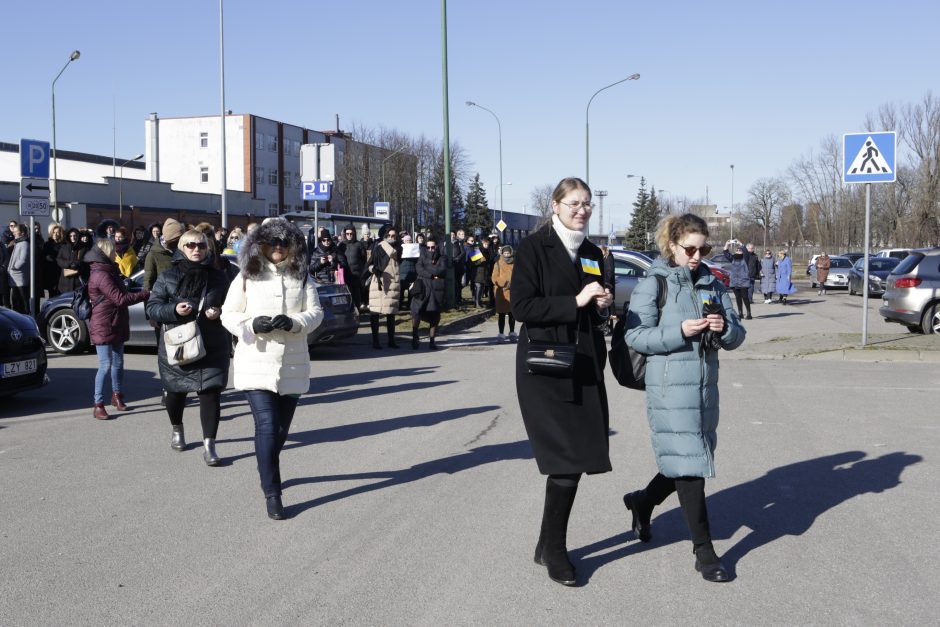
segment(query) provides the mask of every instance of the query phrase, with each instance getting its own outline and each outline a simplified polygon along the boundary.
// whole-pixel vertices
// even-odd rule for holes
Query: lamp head
[[[467,102],[466,100],[466,105],[469,106],[476,106],[476,103],[468,100]]]
[[[135,161],[140,159],[144,157],[144,155],[142,152],[131,159],[131,161]]]
[[[74,61],[79,59],[81,54],[79,50],[75,50],[71,53],[70,57],[70,61]]]
[[[628,80],[636,80],[640,79],[640,75],[639,73],[635,73],[628,77]]]

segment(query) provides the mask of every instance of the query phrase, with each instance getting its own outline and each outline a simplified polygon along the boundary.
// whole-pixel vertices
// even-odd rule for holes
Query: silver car
[[[611,251],[614,258],[615,284],[615,291],[614,310],[619,314],[623,312],[626,305],[628,305],[633,291],[639,281],[646,277],[652,263],[648,257],[639,253],[624,251]]]
[[[905,325],[912,332],[921,332],[927,334],[940,333],[940,248],[913,250],[900,262],[888,276],[882,306],[879,310],[880,315],[888,322],[895,322]]]
[[[825,284],[825,288],[848,288],[849,280],[849,274],[853,266],[851,261],[845,257],[837,256],[830,256],[830,269]],[[815,263],[811,263],[808,269],[811,277],[811,284],[812,288],[817,288]]]

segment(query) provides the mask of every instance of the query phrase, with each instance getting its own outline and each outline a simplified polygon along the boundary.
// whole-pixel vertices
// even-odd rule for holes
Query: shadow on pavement
[[[793,316],[806,315],[801,312],[782,312],[778,313],[759,315],[755,316],[755,319],[759,319],[780,318],[784,317]]]
[[[722,490],[707,498],[713,539],[729,539],[742,527],[749,532],[723,554],[722,561],[734,577],[738,562],[751,552],[786,536],[800,536],[810,529],[818,517],[833,508],[857,496],[869,493],[880,493],[901,484],[900,476],[907,467],[923,461],[922,456],[900,452],[889,453],[876,458],[865,459],[866,453],[859,451],[848,451],[775,468],[758,479]],[[652,530],[653,540],[648,544],[638,542],[631,530],[570,552],[580,575],[586,581],[600,568],[614,561],[643,551],[678,542],[688,543],[689,533],[680,508],[674,507],[653,519]],[[693,573],[694,560],[689,543],[689,573]],[[624,510],[624,526],[630,528],[630,513]]]
[[[427,389],[457,383],[453,380],[417,382],[377,387],[371,387],[354,390],[346,390],[323,394],[304,395],[297,405],[302,406],[316,404],[344,402],[354,399],[358,399]]]
[[[438,366],[414,368],[390,369],[378,369],[341,375],[311,376],[309,394],[321,394],[335,389],[349,386],[369,384],[385,378],[419,376],[432,373]]]
[[[50,384],[42,388],[28,391],[5,399],[0,405],[0,418],[9,417],[19,417],[32,414],[87,409],[90,418],[94,403],[94,383],[96,366],[83,368],[61,367],[57,366],[49,368],[48,373],[51,380]],[[159,402],[162,388],[159,377],[152,372],[125,368],[123,382],[125,402],[131,407],[130,411],[113,413],[116,418],[126,417],[153,405],[138,399],[151,399],[156,396]],[[109,379],[105,386],[106,403],[110,401],[111,388]]]
[[[528,439],[517,442],[482,446],[460,454],[415,465],[404,469],[342,475],[330,475],[288,480],[283,483],[283,488],[311,483],[376,479],[376,482],[327,495],[302,503],[287,508],[288,515],[295,516],[308,509],[346,498],[390,487],[409,483],[430,477],[437,474],[453,474],[483,465],[502,461],[532,459],[533,455]]]

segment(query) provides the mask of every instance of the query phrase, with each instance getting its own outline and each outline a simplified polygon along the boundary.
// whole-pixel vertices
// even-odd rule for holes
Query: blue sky
[[[939,3],[934,0],[835,2],[697,2],[450,0],[449,10],[450,139],[463,144],[492,197],[498,187],[497,125],[489,113],[463,105],[470,99],[497,112],[502,124],[505,209],[521,209],[533,187],[571,175],[584,176],[584,109],[593,91],[638,71],[642,77],[602,92],[591,105],[591,185],[607,191],[607,220],[624,227],[639,181],[625,176],[639,173],[670,196],[709,200],[721,207],[731,204],[731,163],[735,164],[735,203],[742,203],[753,180],[779,174],[827,135],[862,130],[865,116],[886,102],[914,103],[928,91],[940,92]],[[144,149],[144,120],[153,110],[164,117],[218,113],[218,2],[189,0],[65,2],[38,0],[4,6],[5,34],[0,39],[4,92],[0,140],[51,139],[50,84],[74,48],[83,53],[56,84],[59,148],[111,155],[115,121],[118,156],[130,157]],[[332,129],[337,112],[345,129],[353,123],[442,138],[439,0],[329,1],[271,0],[264,2],[226,1],[226,107],[317,129]]]

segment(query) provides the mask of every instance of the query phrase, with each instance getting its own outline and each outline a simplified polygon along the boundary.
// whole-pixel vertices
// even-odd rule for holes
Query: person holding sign
[[[600,328],[614,299],[601,277],[602,251],[585,237],[593,208],[590,189],[584,181],[574,177],[561,180],[552,193],[552,221],[521,241],[513,264],[511,309],[514,318],[522,323],[516,354],[516,389],[524,423],[540,473],[547,476],[541,529],[535,551],[535,562],[547,567],[549,578],[565,586],[576,585],[576,572],[567,554],[566,537],[568,522],[582,473],[601,473],[611,471],[608,440],[609,413],[604,378],[606,343]],[[544,348],[544,358],[554,360],[560,354],[572,355],[570,368],[556,368],[553,375],[538,367],[536,347]]]

